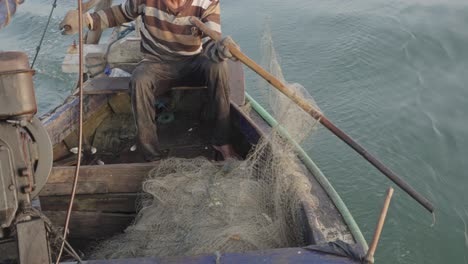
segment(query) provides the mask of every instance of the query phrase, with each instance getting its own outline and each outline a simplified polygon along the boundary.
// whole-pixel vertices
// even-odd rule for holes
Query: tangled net
[[[143,184],[144,196],[141,209],[134,223],[124,233],[104,242],[96,248],[91,257],[96,259],[107,258],[189,256],[217,252],[240,252],[276,248],[300,246],[305,244],[302,211],[302,203],[307,198],[309,203],[314,203],[310,193],[311,186],[291,146],[278,132],[274,127],[268,137],[262,139],[251,151],[246,160],[242,161],[231,160],[223,163],[216,163],[203,158],[189,159],[172,158],[164,160],[150,173],[148,178]],[[263,86],[268,92],[273,112],[280,124],[289,131],[292,137],[299,142],[309,135],[316,122],[288,99],[270,88]],[[264,63],[267,69],[284,81],[269,34],[265,34],[263,46],[268,63]],[[289,85],[304,98],[311,99],[301,85]]]

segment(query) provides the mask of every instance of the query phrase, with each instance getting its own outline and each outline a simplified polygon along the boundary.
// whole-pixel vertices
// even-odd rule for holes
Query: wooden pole
[[[424,197],[382,163],[342,130],[337,127],[317,109],[311,104],[293,92],[283,83],[243,53],[234,45],[227,45],[232,55],[262,77],[274,87],[285,95],[310,115],[352,148],[397,185],[412,197],[424,207],[432,213],[434,210],[434,206]],[[210,29],[197,18],[191,16],[191,22],[205,34],[214,40],[218,41],[222,38],[218,34]]]
[[[387,192],[387,195],[385,199],[383,208],[382,209],[372,241],[365,259],[367,263],[374,263],[374,256],[382,231],[385,221],[390,203],[391,199],[393,195],[394,189],[390,187]]]

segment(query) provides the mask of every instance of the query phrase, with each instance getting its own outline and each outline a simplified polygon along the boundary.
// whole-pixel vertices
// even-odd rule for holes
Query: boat
[[[84,86],[83,156],[69,231],[68,241],[78,252],[86,252],[89,246],[123,233],[134,222],[139,210],[138,201],[142,194],[142,184],[151,172],[160,166],[160,162],[145,162],[135,145],[136,133],[128,87],[131,77],[125,74],[116,76],[108,72],[131,72],[141,58],[138,34],[129,36],[128,26],[114,31],[107,44],[86,44],[85,48],[87,72],[89,77]],[[296,221],[289,227],[292,232],[301,233],[301,242],[283,247],[239,252],[205,252],[193,256],[147,257],[120,259],[91,259],[85,254],[86,263],[326,263],[362,263],[368,248],[361,232],[345,204],[324,175],[302,148],[268,112],[246,92],[243,67],[240,62],[229,61],[232,138],[236,151],[245,159],[262,140],[268,145],[269,135],[276,131],[294,150],[293,165],[310,186],[310,190],[296,198],[300,203],[298,210],[290,213]],[[176,83],[166,83],[171,87],[170,92],[161,102],[162,113],[158,117],[161,148],[167,150],[168,157],[190,160],[200,157],[219,163],[220,157],[209,143],[210,123],[206,121],[205,85],[182,79]],[[53,167],[46,184],[39,194],[38,202],[42,213],[57,226],[62,226],[65,219],[75,171],[79,123],[79,97],[76,91],[60,105],[39,118],[50,136],[53,147]],[[72,45],[68,51],[63,66],[65,72],[77,71],[77,48]],[[234,240],[242,240],[241,236]]]
[[[106,68],[123,69],[130,73],[141,58],[138,36],[119,37],[118,31],[108,44],[86,44],[85,49],[87,70],[91,77],[84,85],[84,121],[83,158],[71,221],[69,239],[71,246],[84,251],[88,245],[107,239],[123,232],[133,222],[138,211],[137,202],[142,190],[142,183],[159,163],[146,163],[135,147],[136,134],[129,93],[129,76],[111,77],[103,73]],[[222,257],[222,263],[359,263],[367,251],[367,244],[346,206],[321,171],[299,145],[292,139],[284,129],[280,129],[281,135],[293,145],[297,157],[294,161],[302,174],[310,181],[311,190],[302,201],[302,210],[295,212],[300,219],[300,225],[290,227],[303,233],[304,241],[291,247],[266,249],[250,252],[232,252],[173,258],[138,258],[122,260],[86,260],[92,263],[214,263]],[[204,109],[203,98],[206,88],[203,84],[193,83],[189,80],[183,80],[177,83],[168,83],[172,89],[165,103],[172,105],[173,112],[163,115],[158,129],[162,149],[166,150],[169,157],[192,159],[200,156],[212,160],[219,160],[219,156],[209,144],[209,123],[202,122]],[[63,104],[41,117],[42,122],[49,134],[53,145],[54,166],[47,183],[39,195],[42,212],[59,226],[64,222],[73,180],[76,158],[79,103],[78,93],[74,93],[65,100]],[[231,121],[233,129],[233,144],[240,155],[245,158],[260,140],[267,137],[279,123],[245,91],[244,71],[240,62],[229,61],[231,109]],[[76,47],[70,47],[62,68],[68,72],[77,70]]]

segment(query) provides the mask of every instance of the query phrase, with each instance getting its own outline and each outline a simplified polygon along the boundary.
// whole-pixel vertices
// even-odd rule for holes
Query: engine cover
[[[52,145],[46,130],[38,119],[34,117],[31,121],[11,123],[12,122],[0,122],[0,223],[0,227],[5,228],[10,226],[21,203],[30,203],[31,199],[37,196],[46,183],[52,167],[53,153]]]
[[[16,176],[13,169],[14,165],[13,164],[14,157],[12,151],[4,141],[0,140],[0,197],[3,199],[0,199],[0,223],[1,227],[9,227],[14,218],[18,207],[18,201],[16,189]],[[0,130],[3,134],[3,129]]]
[[[0,120],[11,119],[26,119],[30,120],[33,115],[37,112],[36,102],[32,78],[34,71],[30,69],[29,65],[28,56],[22,52],[10,51],[8,52],[0,52]]]

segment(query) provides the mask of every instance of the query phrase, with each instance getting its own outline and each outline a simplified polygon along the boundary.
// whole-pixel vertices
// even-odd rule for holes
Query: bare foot
[[[231,159],[241,160],[241,158],[236,152],[232,146],[233,145],[228,144],[224,144],[226,145],[218,146],[213,145],[213,148],[222,154],[224,160]]]

